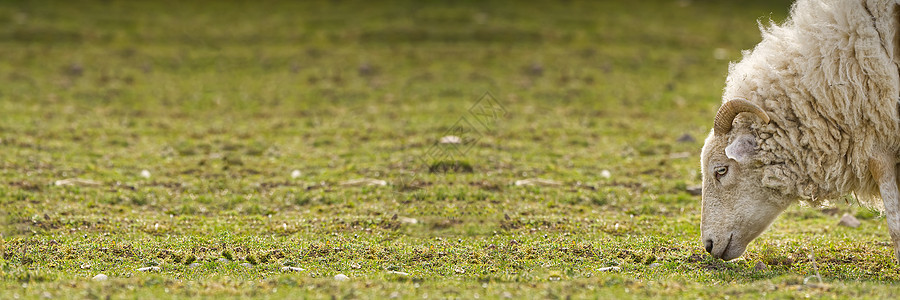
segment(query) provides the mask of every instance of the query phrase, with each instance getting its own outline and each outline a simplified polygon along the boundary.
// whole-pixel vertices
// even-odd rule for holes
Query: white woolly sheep
[[[708,252],[718,259],[731,260],[743,254],[748,244],[767,228],[776,217],[791,204],[803,200],[815,205],[853,192],[863,205],[884,210],[896,257],[900,260],[900,193],[898,189],[900,153],[900,78],[898,74],[900,10],[897,1],[877,0],[799,0],[792,6],[789,19],[782,25],[761,26],[762,40],[752,51],[746,51],[741,62],[730,65],[722,105],[715,116],[714,127],[706,141],[701,153],[702,187],[701,240]]]

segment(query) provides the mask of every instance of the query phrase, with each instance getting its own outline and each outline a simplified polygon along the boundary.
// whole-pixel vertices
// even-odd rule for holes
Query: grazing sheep
[[[722,105],[715,116],[714,128],[706,140],[701,155],[702,187],[701,240],[708,252],[717,258],[729,260],[739,257],[750,243],[789,205],[801,199],[815,205],[853,192],[862,204],[884,210],[896,255],[900,260],[900,195],[897,184],[900,158],[900,116],[897,111],[900,95],[900,76],[898,72],[900,49],[898,1],[876,0],[799,0],[792,7],[789,19],[782,25],[772,24],[762,29],[762,41],[738,63],[730,65]]]

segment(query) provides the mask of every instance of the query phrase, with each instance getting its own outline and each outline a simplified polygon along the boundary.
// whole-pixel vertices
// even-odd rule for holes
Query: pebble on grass
[[[395,271],[389,271],[386,273],[391,274],[395,274],[401,276],[409,276],[409,274],[405,272]]]
[[[291,271],[295,272],[304,271],[305,269],[299,267],[285,266],[280,269],[283,271]]]
[[[602,170],[600,173],[600,177],[605,178],[607,179],[611,177],[611,172],[608,170]]]
[[[849,214],[844,214],[841,218],[838,224],[840,226],[844,226],[848,227],[855,228],[859,227],[861,224],[861,222],[853,216]]]
[[[363,178],[361,179],[354,179],[345,181],[340,183],[340,185],[345,186],[386,186],[387,182],[383,180],[374,179],[368,178]]]
[[[108,276],[104,274],[100,273],[102,274],[98,274],[91,279],[91,280],[96,281],[104,281],[108,280]]]
[[[518,180],[513,184],[516,186],[559,186],[563,183],[553,180],[537,178],[528,179]]]
[[[458,144],[462,143],[462,139],[460,137],[451,135],[449,136],[445,136],[440,139],[439,143],[444,144]]]
[[[347,276],[343,274],[338,274],[334,276],[334,279],[337,281],[348,281],[350,278]]]
[[[697,196],[702,194],[702,186],[698,186],[700,185],[696,186],[691,186],[686,188],[686,192],[691,195]]]
[[[687,133],[685,133],[676,140],[677,142],[684,143],[692,143],[696,141],[696,139],[691,135]]]
[[[152,266],[150,267],[146,267],[138,268],[137,271],[147,272],[158,271],[160,270],[160,268],[156,266]]]
[[[100,182],[88,179],[72,178],[64,179],[55,181],[53,185],[60,186],[68,186],[72,185],[81,186],[97,186],[101,184]]]
[[[612,266],[610,267],[605,267],[597,269],[597,271],[604,272],[616,272],[621,270],[621,268],[617,266]]]

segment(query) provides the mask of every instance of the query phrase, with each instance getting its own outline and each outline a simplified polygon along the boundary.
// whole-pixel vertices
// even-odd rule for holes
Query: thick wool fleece
[[[723,101],[739,98],[747,99],[763,108],[772,120],[765,126],[751,114],[743,114],[736,119],[735,127],[756,131],[759,147],[757,158],[764,169],[763,184],[786,195],[795,195],[814,204],[854,192],[864,205],[880,208],[877,185],[868,170],[868,159],[876,153],[888,152],[900,156],[900,118],[897,111],[900,88],[898,43],[898,1],[874,0],[800,0],[792,6],[790,19],[781,25],[761,26],[763,40],[751,51],[745,51],[741,61],[730,66]],[[727,136],[730,142],[743,130],[735,130]]]

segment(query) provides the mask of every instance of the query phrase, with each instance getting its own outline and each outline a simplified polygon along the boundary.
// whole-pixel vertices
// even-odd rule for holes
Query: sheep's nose
[[[713,247],[713,243],[712,239],[706,239],[704,242],[706,251],[711,254],[712,254]]]

